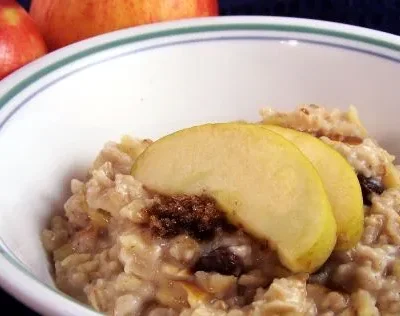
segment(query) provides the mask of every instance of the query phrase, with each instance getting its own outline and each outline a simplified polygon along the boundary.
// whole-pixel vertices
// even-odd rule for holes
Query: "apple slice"
[[[271,125],[264,125],[264,127],[279,134],[297,146],[307,157],[313,164],[320,176],[329,198],[336,221],[338,234],[336,248],[338,250],[347,250],[355,246],[360,239],[363,231],[364,223],[364,217],[362,193],[356,174],[351,166],[338,152],[315,137],[306,133],[287,128]]]
[[[281,136],[259,125],[238,123],[219,123],[198,126],[182,130],[162,138],[151,145],[139,156],[132,169],[132,175],[150,189],[165,195],[187,194],[192,195],[206,194],[214,198],[229,220],[255,237],[267,241],[276,250],[283,264],[293,272],[312,272],[322,265],[330,255],[336,242],[336,224],[327,195],[317,172],[311,163],[298,148]]]

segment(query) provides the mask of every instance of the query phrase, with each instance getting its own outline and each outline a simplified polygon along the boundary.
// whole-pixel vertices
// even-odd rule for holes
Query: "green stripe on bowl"
[[[137,42],[171,36],[191,34],[206,32],[231,31],[247,31],[251,30],[262,31],[276,31],[309,34],[320,35],[338,38],[376,46],[382,48],[389,49],[400,53],[400,45],[391,42],[370,37],[356,34],[338,31],[322,29],[314,27],[302,26],[296,26],[280,24],[268,24],[248,23],[246,24],[233,24],[213,25],[186,27],[154,32],[146,34],[133,36],[113,41],[105,44],[101,44],[64,58],[36,72],[20,82],[12,88],[0,98],[0,109],[9,101],[24,89],[36,81],[48,74],[68,64],[91,55],[113,48],[124,45]]]

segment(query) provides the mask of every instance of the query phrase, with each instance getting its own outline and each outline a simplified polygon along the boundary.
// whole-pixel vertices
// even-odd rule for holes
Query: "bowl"
[[[393,35],[351,26],[311,20],[262,17],[218,17],[178,21],[122,30],[83,41],[54,52],[24,67],[0,83],[0,146],[2,150],[2,163],[0,169],[3,181],[0,193],[0,283],[3,288],[36,311],[46,315],[97,315],[95,311],[64,295],[54,287],[49,261],[41,244],[40,231],[49,224],[50,215],[60,212],[70,192],[69,185],[72,178],[82,178],[93,159],[106,141],[119,139],[122,134],[154,139],[178,129],[205,122],[218,122],[241,119],[256,120],[260,107],[269,106],[282,110],[290,110],[299,104],[312,103],[345,109],[354,104],[370,133],[386,148],[396,155],[400,155],[398,112],[400,96],[400,38]]]

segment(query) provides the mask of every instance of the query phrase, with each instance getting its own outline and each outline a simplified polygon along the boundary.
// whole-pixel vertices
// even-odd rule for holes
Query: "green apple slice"
[[[198,126],[182,130],[162,138],[149,146],[137,160],[132,169],[132,175],[150,189],[165,195],[187,194],[192,195],[206,194],[214,198],[229,220],[260,240],[267,240],[273,249],[277,251],[281,261],[286,267],[295,272],[312,272],[322,265],[330,255],[336,242],[336,224],[328,198],[319,175],[311,163],[298,148],[281,136],[259,125],[238,123],[219,123]]]
[[[312,163],[319,174],[328,195],[337,224],[337,239],[336,250],[348,250],[355,246],[361,238],[364,225],[364,217],[362,193],[356,174],[351,166],[344,157],[332,148],[313,136],[306,133],[287,128],[271,125],[264,125],[264,127],[284,137],[298,147]]]

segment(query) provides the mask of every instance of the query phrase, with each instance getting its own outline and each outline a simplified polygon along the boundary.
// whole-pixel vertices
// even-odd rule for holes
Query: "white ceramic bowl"
[[[96,313],[68,298],[54,289],[47,259],[39,238],[40,232],[47,224],[52,213],[61,210],[69,191],[69,183],[72,177],[81,177],[103,144],[109,140],[117,140],[124,133],[153,138],[193,124],[238,119],[258,119],[258,110],[266,105],[289,110],[301,103],[315,103],[333,107],[346,108],[352,103],[359,109],[361,117],[372,134],[395,154],[400,155],[400,126],[399,121],[400,91],[400,38],[387,34],[350,26],[306,20],[257,17],[239,17],[235,18],[209,18],[168,23],[123,30],[81,42],[53,53],[25,67],[0,83],[0,146],[1,150],[0,229],[0,278],[1,286],[40,313],[50,315],[95,315]]]

